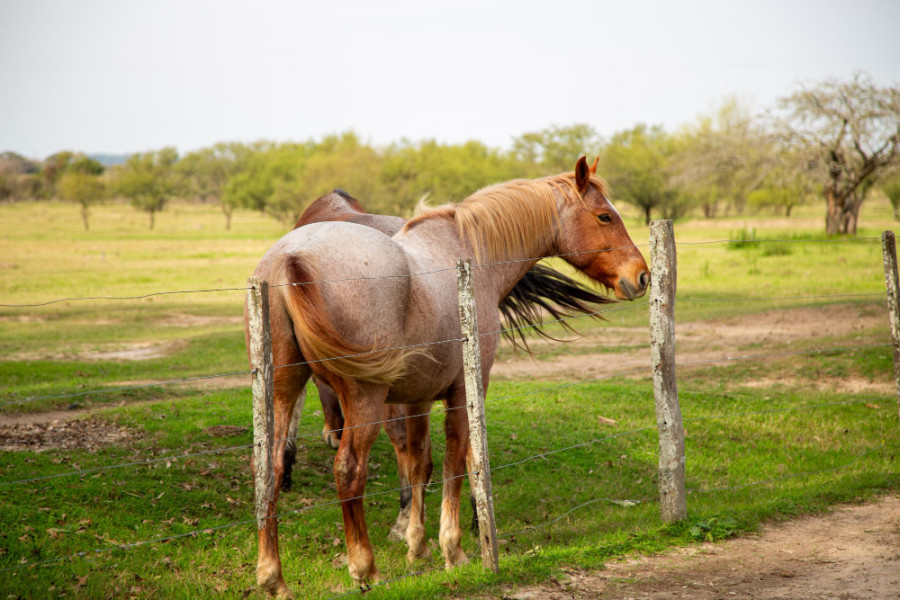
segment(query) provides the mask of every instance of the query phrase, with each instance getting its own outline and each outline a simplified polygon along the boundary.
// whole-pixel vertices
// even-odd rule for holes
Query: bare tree
[[[866,75],[858,73],[849,81],[827,80],[809,88],[805,86],[790,96],[780,100],[779,106],[788,113],[777,121],[782,140],[791,144],[805,156],[801,168],[811,168],[822,185],[827,207],[826,234],[856,234],[861,205],[869,188],[878,181],[900,167],[900,89],[893,87],[879,87]]]

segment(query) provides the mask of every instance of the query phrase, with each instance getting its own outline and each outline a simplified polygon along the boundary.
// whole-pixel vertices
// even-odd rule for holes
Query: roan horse
[[[350,575],[358,583],[378,580],[362,505],[369,451],[380,430],[384,403],[411,405],[411,417],[405,420],[412,501],[406,536],[410,558],[425,556],[424,485],[431,477],[430,453],[420,452],[429,445],[429,409],[440,398],[448,409],[445,421],[446,445],[439,542],[447,566],[468,560],[460,545],[459,507],[469,434],[465,405],[461,345],[442,341],[460,338],[456,301],[455,259],[472,255],[479,262],[473,276],[481,341],[482,378],[486,389],[498,342],[499,312],[500,301],[541,257],[557,254],[623,299],[631,300],[644,294],[649,281],[647,265],[625,230],[624,224],[607,197],[606,187],[581,157],[573,172],[535,180],[517,180],[485,188],[460,203],[423,210],[392,237],[368,227],[346,222],[318,222],[289,232],[268,251],[253,274],[270,282],[270,316],[275,370],[275,498],[268,503],[266,525],[259,532],[257,582],[272,595],[288,595],[278,551],[276,504],[283,473],[284,444],[296,401],[312,373],[329,384],[338,394],[346,423],[334,463],[335,481],[342,509]]]
[[[600,318],[594,306],[613,301],[579,282],[547,266],[536,264],[525,275],[501,301],[499,308],[507,326],[501,333],[513,346],[530,353],[525,331],[530,330],[549,339],[555,339],[543,330],[541,321],[546,315],[566,328],[573,331],[564,319],[574,312]],[[394,216],[371,214],[365,211],[359,201],[343,190],[338,189],[313,201],[300,217],[293,228],[326,221],[346,221],[374,228],[389,236],[395,235],[406,223],[406,219]],[[383,419],[384,428],[396,452],[400,485],[400,512],[389,536],[403,542],[408,522],[411,494],[404,459],[407,455],[405,418],[409,416],[409,405],[386,404]],[[325,381],[315,379],[324,415],[323,441],[337,450],[344,424],[344,420],[337,395]],[[292,485],[291,475],[296,456],[296,438],[299,421],[305,400],[302,392],[295,405],[295,409],[284,450],[284,470],[281,491],[289,490]],[[473,531],[477,531],[477,515],[473,509]]]

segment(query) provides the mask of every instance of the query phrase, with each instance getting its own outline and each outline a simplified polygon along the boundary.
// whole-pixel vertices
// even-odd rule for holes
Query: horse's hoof
[[[451,556],[446,557],[445,564],[446,567],[449,568],[456,566],[467,564],[469,563],[469,559],[465,553],[461,548],[457,548],[452,554]]]
[[[372,586],[378,584],[381,580],[381,576],[376,566],[373,564],[361,569],[359,568],[355,568],[353,564],[350,564],[348,569],[354,584],[365,590]]]
[[[407,527],[406,524],[402,524],[399,522],[395,522],[388,534],[387,537],[389,540],[399,542],[405,542],[405,532]]]
[[[282,576],[279,569],[275,571],[265,568],[257,568],[257,584],[266,591],[269,596],[281,599],[288,599],[293,597]]]
[[[408,564],[412,564],[417,561],[424,560],[430,560],[431,556],[431,550],[428,545],[423,543],[420,548],[416,549],[410,548],[406,556]]]

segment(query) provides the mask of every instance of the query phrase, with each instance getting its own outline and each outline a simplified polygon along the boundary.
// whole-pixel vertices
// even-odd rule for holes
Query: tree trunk
[[[785,216],[789,218],[791,216],[791,212],[793,207],[794,206],[789,204],[785,206]]]
[[[149,219],[149,229],[152,230],[154,229],[155,219],[155,211],[152,210],[147,212],[149,212],[150,221]]]
[[[832,190],[825,191],[827,205],[826,220],[826,235],[835,235],[840,232],[841,220],[841,216],[845,198],[841,198]]]
[[[82,204],[81,210],[81,214],[85,231],[89,231],[89,224],[88,217],[89,209],[87,204]]]
[[[858,218],[861,205],[863,200],[858,194],[852,193],[841,196],[827,189],[826,194],[827,205],[826,224],[826,234],[831,235],[841,234],[850,235],[855,235],[857,231]]]
[[[649,226],[649,225],[651,221],[651,207],[649,206],[645,206],[644,209],[644,218],[645,224]]]
[[[226,218],[226,230],[230,230],[232,217],[233,208],[230,206],[223,205],[223,212]]]

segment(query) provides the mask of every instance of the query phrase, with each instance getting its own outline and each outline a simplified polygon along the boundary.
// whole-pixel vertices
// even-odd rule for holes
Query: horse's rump
[[[339,376],[388,385],[404,374],[411,351],[392,347],[403,345],[403,319],[408,299],[408,278],[401,276],[408,270],[399,250],[390,239],[371,229],[359,226],[331,223],[338,226],[334,235],[314,235],[307,239],[316,240],[309,249],[293,247],[290,251],[286,250],[274,258],[271,280],[280,292],[281,299],[293,325],[295,335],[304,356],[315,372],[324,370]],[[370,265],[371,254],[365,250],[373,245],[392,245],[397,260]],[[323,251],[318,241],[330,237],[334,239],[333,248]],[[379,267],[388,271],[392,277],[383,279],[376,273]],[[354,239],[353,233],[362,233],[361,238]],[[368,239],[375,235],[380,236],[377,240]]]

